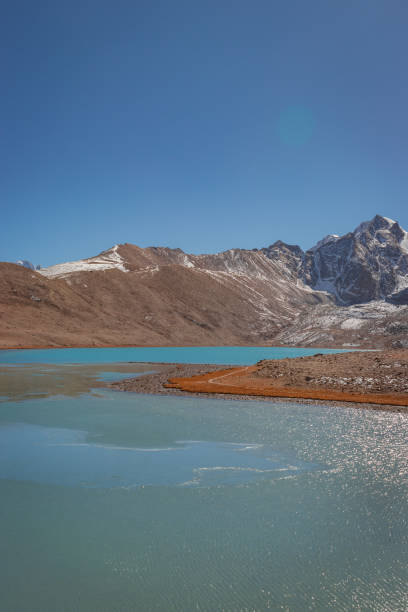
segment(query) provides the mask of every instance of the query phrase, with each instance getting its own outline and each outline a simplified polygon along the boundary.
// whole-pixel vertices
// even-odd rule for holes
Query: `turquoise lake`
[[[398,612],[408,610],[408,419],[399,413],[286,402],[216,400],[211,398],[154,396],[115,392],[98,386],[100,381],[140,375],[159,366],[139,362],[253,363],[261,358],[307,354],[296,349],[211,347],[150,349],[70,349],[0,352],[0,571],[1,611],[11,612],[251,611],[276,610],[293,611],[320,610]]]
[[[112,363],[133,361],[138,362],[195,363],[206,363],[240,365],[246,365],[255,363],[260,360],[270,358],[279,358],[303,356],[315,354],[316,352],[329,353],[342,352],[336,349],[319,349],[303,348],[259,347],[140,347],[96,348],[39,349],[31,350],[0,350],[0,364],[16,363],[51,363],[55,364],[74,363]]]

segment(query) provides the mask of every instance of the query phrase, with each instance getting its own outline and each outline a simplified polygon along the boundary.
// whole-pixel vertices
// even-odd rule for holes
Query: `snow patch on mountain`
[[[359,329],[363,324],[364,322],[365,321],[361,318],[350,317],[346,319],[339,325],[343,329]]]
[[[64,278],[73,273],[88,271],[98,271],[110,269],[117,269],[126,272],[128,271],[125,266],[122,258],[118,252],[118,244],[108,250],[93,258],[58,264],[39,270],[39,273],[49,278]]]
[[[183,259],[183,265],[186,267],[190,268],[194,268],[195,266],[193,262],[189,259],[187,255],[185,255]]]
[[[30,261],[26,260],[19,260],[16,262],[18,266],[19,265],[32,270],[35,270],[35,268],[33,264]]]
[[[299,315],[288,329],[283,330],[276,336],[276,340],[283,344],[294,345],[302,344],[306,346],[315,343],[329,343],[335,340],[341,330],[349,331],[351,339],[355,340],[350,346],[358,346],[366,341],[376,333],[381,333],[381,326],[383,322],[398,314],[403,317],[408,316],[408,306],[398,306],[380,300],[362,304],[346,306],[320,305],[310,309],[308,313]],[[358,333],[353,337],[352,332]]]

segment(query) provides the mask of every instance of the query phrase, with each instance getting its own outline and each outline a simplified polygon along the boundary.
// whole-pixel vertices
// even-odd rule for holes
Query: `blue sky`
[[[0,176],[1,227],[0,260],[26,258],[43,265],[91,256],[116,243],[176,246],[190,252],[213,252],[236,247],[249,248],[265,246],[279,239],[309,247],[327,233],[344,233],[378,213],[398,220],[408,230],[408,81],[405,68],[408,55],[408,4],[403,0],[202,0],[128,0],[63,0],[45,1],[3,0],[1,17]]]

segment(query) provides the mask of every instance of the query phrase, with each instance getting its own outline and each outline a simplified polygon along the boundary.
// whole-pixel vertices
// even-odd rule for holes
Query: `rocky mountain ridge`
[[[142,248],[129,244],[117,245],[89,259],[63,263],[36,271],[19,265],[0,263],[0,346],[144,344],[258,344],[351,345],[367,346],[404,341],[407,308],[405,298],[408,285],[408,234],[395,222],[379,215],[344,236],[330,235],[305,252],[298,246],[279,241],[264,249],[232,249],[219,254],[193,255],[165,247]],[[354,311],[360,303],[362,307],[357,315]],[[381,328],[381,333],[370,333]]]
[[[368,302],[374,300],[388,299],[397,303],[408,303],[405,299],[408,282],[408,234],[396,221],[377,215],[370,221],[361,223],[354,231],[342,236],[332,234],[324,238],[305,253],[299,247],[278,242],[267,249],[262,250],[267,256],[275,260],[282,261],[291,269],[297,278],[316,291],[324,291],[332,295],[338,305],[348,305]]]

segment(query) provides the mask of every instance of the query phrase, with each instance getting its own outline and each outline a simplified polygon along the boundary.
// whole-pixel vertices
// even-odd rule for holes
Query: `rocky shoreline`
[[[383,396],[391,399],[390,404],[383,401],[378,404],[378,393],[366,388],[354,403],[352,394],[340,391],[333,395],[336,390],[331,390],[327,380],[320,383],[319,388],[313,390],[314,398],[303,387],[294,387],[292,377],[292,385],[281,386],[280,391],[275,389],[272,396],[270,392],[270,385],[275,382],[265,367],[265,362],[244,369],[231,366],[223,366],[212,364],[151,364],[159,370],[154,373],[141,376],[137,378],[130,378],[105,385],[114,390],[156,395],[195,397],[209,397],[217,399],[266,401],[273,402],[292,402],[304,404],[322,404],[344,407],[352,407],[408,413],[408,393],[399,393],[395,396],[400,405],[392,403],[393,399],[391,395]],[[327,370],[326,356],[318,355],[313,357],[268,361],[272,369],[291,368],[291,372],[300,362],[303,368],[308,362],[310,371],[310,364],[314,364],[315,371]],[[239,378],[235,394],[233,385],[228,388],[214,384],[217,378],[225,377],[225,373]],[[375,355],[371,354],[366,360],[378,369],[384,364],[377,351]],[[356,356],[349,363],[351,370],[355,369]],[[336,367],[335,355],[330,355],[332,367]],[[246,378],[242,386],[244,370],[248,370]],[[178,384],[179,381],[187,381],[187,385]],[[262,385],[255,389],[260,380]],[[364,353],[358,353],[364,360]],[[207,386],[206,382],[211,382],[211,386]],[[390,394],[390,387],[385,389]],[[392,351],[392,357],[397,354]],[[406,366],[399,364],[400,368]],[[251,388],[251,383],[256,386]]]
[[[144,394],[150,394],[188,396],[193,394],[176,389],[168,388],[164,387],[172,377],[188,377],[205,374],[218,371],[222,368],[234,366],[222,366],[214,364],[184,364],[154,363],[150,364],[158,371],[133,378],[127,378],[104,385],[112,389],[119,391],[126,391]],[[196,393],[192,395],[200,395],[202,394]]]

